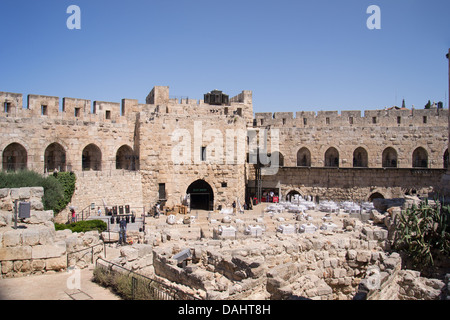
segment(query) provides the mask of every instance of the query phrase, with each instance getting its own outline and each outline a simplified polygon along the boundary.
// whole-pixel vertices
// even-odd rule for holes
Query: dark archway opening
[[[2,155],[3,160],[2,161],[3,166],[3,170],[8,171],[12,171],[25,170],[27,167],[27,152],[25,148],[21,144],[17,143],[12,143],[5,148]]]
[[[46,148],[44,156],[44,166],[45,164],[44,172],[51,172],[56,169],[61,172],[66,171],[66,153],[64,149],[60,144],[56,143],[52,143]]]
[[[370,195],[368,200],[371,202],[373,202],[374,199],[384,199],[384,197],[381,193],[377,192],[374,193]]]
[[[299,192],[295,190],[291,190],[291,191],[287,193],[286,197],[286,201],[291,201],[291,199],[293,199],[295,195],[299,195],[301,196],[300,192]]]
[[[85,147],[82,153],[82,170],[88,170],[101,171],[101,162],[102,156],[99,147],[94,144],[89,144],[89,145]]]
[[[202,180],[197,180],[191,184],[188,188],[186,193],[190,195],[190,207],[192,211],[192,209],[203,210],[213,210],[214,202],[214,194],[212,189],[210,185],[206,181]]]

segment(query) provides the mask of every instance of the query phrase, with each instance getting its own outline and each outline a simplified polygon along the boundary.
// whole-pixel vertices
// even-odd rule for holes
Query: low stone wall
[[[76,266],[82,269],[92,262],[92,254],[99,255],[103,250],[98,232],[94,231],[83,233],[74,233],[70,230],[56,231],[53,221],[53,211],[47,211],[31,210],[30,218],[17,220],[17,228],[14,228],[14,215],[12,211],[0,210],[0,258],[1,268],[0,277],[17,277],[48,272],[64,270],[69,266]],[[43,192],[43,188],[22,188],[18,189],[5,189],[0,191],[7,195],[2,198],[3,208],[12,209],[10,205],[12,200],[19,199],[25,201],[36,201]],[[95,248],[74,253],[80,250],[93,247]],[[39,204],[31,207],[40,208]]]
[[[25,201],[30,202],[32,210],[43,210],[42,198],[44,194],[44,190],[43,187],[24,187],[22,188],[6,188],[0,189],[0,210],[5,211],[13,211],[14,205],[15,200]]]

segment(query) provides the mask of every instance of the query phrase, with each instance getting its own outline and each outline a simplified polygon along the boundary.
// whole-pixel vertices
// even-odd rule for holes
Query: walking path
[[[0,279],[0,300],[121,300],[121,298],[108,289],[101,286],[92,281],[94,265],[84,269],[69,269],[66,271],[14,278]],[[108,254],[108,258],[113,255],[116,255],[115,249],[108,247],[107,250]]]

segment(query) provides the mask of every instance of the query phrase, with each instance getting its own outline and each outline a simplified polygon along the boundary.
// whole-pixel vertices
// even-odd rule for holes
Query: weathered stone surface
[[[0,248],[0,261],[11,260],[11,261],[16,260],[24,260],[31,259],[32,255],[32,247],[30,246],[18,246],[14,247],[8,247]]]
[[[120,253],[122,257],[125,257],[128,261],[132,261],[136,260],[139,256],[139,250],[131,247],[123,247],[120,249]]]
[[[20,246],[22,243],[22,236],[23,230],[21,229],[17,229],[15,230],[10,230],[3,233],[3,246],[6,247],[11,247]]]
[[[52,221],[53,217],[53,212],[52,210],[42,211],[31,210],[30,214],[30,218],[24,219],[26,223],[31,224],[44,224],[47,222]]]
[[[65,242],[63,245],[37,245],[32,247],[32,259],[42,259],[55,258],[63,256],[66,252]]]
[[[67,268],[67,258],[64,254],[64,256],[54,258],[50,258],[45,260],[46,267],[45,267],[47,271],[54,270],[52,271],[57,271],[62,270]]]
[[[40,235],[39,230],[33,229],[26,229],[22,231],[23,243],[25,245],[34,246],[39,244],[40,239]]]
[[[10,190],[9,188],[4,188],[0,189],[0,199],[2,199],[8,196],[9,196]]]

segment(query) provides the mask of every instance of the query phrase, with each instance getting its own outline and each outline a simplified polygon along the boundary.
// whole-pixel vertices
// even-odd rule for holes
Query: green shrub
[[[54,212],[57,213],[61,212],[70,202],[72,198],[74,191],[75,191],[76,177],[72,172],[60,172],[57,176],[57,181],[61,184],[63,192],[63,197],[59,199],[57,203],[53,208]]]
[[[99,230],[97,231],[102,232],[107,229],[107,225],[104,221],[100,220],[84,220],[86,221],[81,221],[69,224],[61,224],[55,223],[55,230],[60,230],[69,229],[73,231],[71,232],[85,232],[95,230]]]

